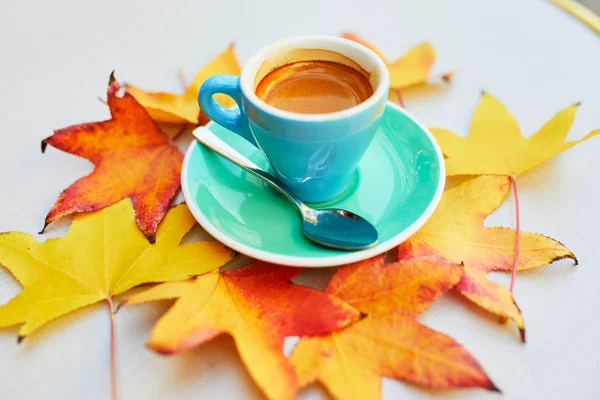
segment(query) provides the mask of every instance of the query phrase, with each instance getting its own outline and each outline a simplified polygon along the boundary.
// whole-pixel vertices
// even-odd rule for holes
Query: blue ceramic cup
[[[386,65],[374,52],[362,45],[343,38],[327,36],[299,36],[272,43],[259,51],[243,66],[240,77],[229,75],[216,75],[206,80],[199,91],[198,100],[201,108],[208,117],[218,124],[236,133],[260,149],[268,160],[278,178],[305,202],[321,202],[333,199],[343,193],[350,184],[353,174],[376,133],[385,106],[389,88],[389,75]],[[340,62],[366,72],[373,89],[373,95],[365,101],[353,107],[341,111],[322,114],[306,114],[291,112],[273,107],[257,97],[255,90],[259,82],[275,68],[292,62],[318,60]],[[226,109],[213,99],[213,95],[221,93],[232,97],[239,106],[235,109]]]

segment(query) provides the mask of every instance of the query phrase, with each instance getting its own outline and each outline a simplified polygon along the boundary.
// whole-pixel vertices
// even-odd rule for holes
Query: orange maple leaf
[[[217,272],[201,276],[194,281],[180,282],[160,285],[127,299],[126,304],[136,304],[151,301],[178,298],[177,302],[158,322],[152,331],[149,346],[156,351],[169,354],[179,352],[209,341],[222,334],[230,334],[234,339],[242,360],[254,380],[270,399],[293,399],[297,385],[293,369],[282,353],[284,337],[300,335],[320,335],[342,327],[360,318],[358,311],[338,298],[306,287],[295,285],[288,281],[301,270],[295,268],[283,267],[257,262],[250,266],[221,273]]]
[[[154,242],[158,225],[165,215],[180,186],[180,175],[183,156],[151,118],[143,107],[128,93],[118,97],[120,86],[111,73],[107,93],[107,102],[112,116],[111,120],[81,124],[54,131],[53,135],[42,141],[42,151],[49,145],[61,150],[90,160],[95,166],[94,171],[89,175],[78,180],[64,191],[60,195],[46,217],[44,229],[51,222],[69,214],[99,210],[127,197],[131,198],[135,210],[137,224],[152,244]]]
[[[402,99],[400,90],[427,82],[430,77],[430,72],[436,57],[435,50],[430,42],[425,42],[421,43],[410,49],[403,55],[393,61],[388,60],[380,50],[375,45],[356,34],[351,32],[343,32],[342,37],[359,43],[371,49],[385,62],[388,67],[390,78],[390,91],[388,97],[389,100],[399,102],[402,106]],[[445,81],[449,81],[455,72],[448,72],[437,75]]]
[[[235,46],[231,45],[198,71],[190,84],[182,94],[176,94],[164,92],[149,92],[132,85],[125,85],[126,90],[138,100],[147,110],[155,121],[175,123],[205,124],[209,119],[199,108],[197,98],[200,87],[207,78],[217,74],[227,74],[240,75],[240,65],[234,51]],[[222,94],[214,96],[222,106],[229,107],[236,103],[231,98]]]
[[[385,265],[383,255],[378,257],[341,268],[326,286],[325,293],[337,296],[367,314],[366,318],[344,329],[325,336],[301,339],[293,351],[290,359],[295,368],[301,388],[319,380],[336,399],[376,399],[381,397],[381,377],[391,377],[426,387],[439,389],[465,387],[480,387],[492,390],[497,390],[473,356],[458,343],[449,337],[426,327],[415,319],[436,299],[455,285],[463,275],[461,266],[439,258],[423,258],[407,260]]]
[[[515,230],[503,227],[483,227],[484,220],[503,202],[510,192],[511,181],[509,177],[489,175],[471,179],[445,192],[438,207],[430,219],[416,234],[399,246],[399,258],[409,258],[417,256],[440,256],[456,262],[465,263],[465,273],[456,287],[458,291],[476,304],[488,311],[504,318],[512,319],[518,325],[524,341],[525,328],[523,318],[510,292],[502,286],[488,279],[486,273],[493,271],[512,271],[514,260],[513,256]],[[521,232],[517,270],[523,270],[543,266],[560,259],[570,258],[576,261],[575,255],[558,241],[537,233]]]

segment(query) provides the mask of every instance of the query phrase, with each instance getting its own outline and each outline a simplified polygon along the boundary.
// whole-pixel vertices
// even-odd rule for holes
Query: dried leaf
[[[591,132],[580,140],[564,142],[572,124],[579,104],[572,105],[560,111],[544,124],[541,129],[529,138],[524,138],[515,119],[499,101],[489,94],[484,92],[472,118],[469,136],[461,137],[448,130],[437,128],[430,128],[446,157],[447,176],[460,175],[479,175],[488,174],[517,176],[551,158],[567,149],[600,133],[600,129]]]
[[[424,42],[408,50],[405,54],[393,61],[389,61],[375,45],[365,40],[356,34],[349,32],[344,32],[341,36],[347,39],[352,40],[364,45],[372,50],[384,60],[388,67],[390,78],[390,88],[389,99],[393,101],[401,102],[399,95],[394,89],[402,89],[425,83],[431,78],[430,73],[436,57],[435,50],[429,42]],[[454,72],[450,72],[437,75],[447,82],[453,76]]]
[[[383,255],[375,258],[341,268],[328,284],[325,293],[337,296],[367,314],[366,318],[340,331],[325,336],[310,338],[302,338],[293,351],[290,359],[295,368],[301,388],[316,381],[323,383],[335,399],[376,399],[381,397],[381,377],[391,377],[429,388],[481,387],[492,390],[497,390],[475,359],[458,343],[451,338],[422,325],[416,319],[432,302],[455,285],[462,275],[462,266],[437,258],[412,259],[385,265]]]
[[[471,179],[445,192],[438,207],[428,222],[413,236],[399,246],[399,258],[409,258],[417,256],[440,256],[458,263],[465,262],[465,274],[456,288],[460,292],[481,307],[502,317],[513,319],[524,334],[523,318],[510,293],[498,284],[488,280],[482,275],[492,271],[508,271],[512,270],[515,230],[503,227],[483,227],[484,219],[495,210],[509,194],[511,181],[509,177],[489,175]],[[537,233],[521,232],[517,270],[523,270],[544,266],[557,260],[565,258],[576,260],[575,255],[559,242]]]
[[[220,244],[212,242],[199,242],[179,246],[180,240],[196,222],[185,205],[177,206],[168,213],[158,233],[156,245],[150,245],[135,223],[131,201],[124,200],[99,212],[76,215],[66,236],[39,243],[29,234],[18,232],[0,233],[0,263],[10,271],[24,288],[18,295],[0,308],[0,327],[23,324],[19,332],[20,338],[25,336],[52,320],[77,309],[105,300],[111,302],[113,297],[143,283],[179,280],[216,269],[231,258],[231,251]]]
[[[150,348],[162,353],[176,353],[206,342],[222,334],[230,334],[234,339],[242,360],[253,378],[266,395],[272,399],[292,399],[296,391],[296,379],[292,368],[282,353],[284,336],[307,335],[320,335],[342,327],[359,318],[359,312],[334,296],[290,283],[290,279],[301,270],[293,268],[283,267],[257,262],[251,266],[220,273],[216,272],[199,277],[193,281],[164,284],[128,298],[127,303],[132,304],[165,299],[178,298],[177,302],[159,321],[154,328],[149,343]]]
[[[137,223],[152,244],[158,225],[167,211],[180,186],[180,176],[183,156],[134,98],[126,93],[121,97],[117,96],[121,85],[111,76],[107,93],[107,101],[113,118],[106,121],[80,124],[58,130],[42,142],[42,152],[47,144],[64,151],[90,160],[96,167],[90,175],[80,179],[63,191],[45,219],[45,226],[57,219],[70,214],[98,210],[128,197],[132,200],[136,215]]]
[[[600,129],[591,132],[580,140],[565,142],[568,133],[574,121],[578,104],[565,108],[556,114],[536,133],[527,139],[523,137],[515,119],[501,103],[491,95],[483,92],[480,102],[474,111],[469,136],[461,138],[449,130],[434,128],[430,129],[440,145],[445,156],[447,175],[502,175],[511,176],[515,197],[516,230],[514,236],[514,251],[510,292],[513,291],[520,254],[520,215],[517,176],[551,158],[565,150],[600,133]]]
[[[209,120],[200,110],[197,99],[199,90],[203,82],[208,78],[217,74],[227,74],[240,75],[240,65],[234,51],[234,46],[231,45],[198,71],[188,88],[181,94],[175,94],[163,92],[148,92],[135,86],[130,85],[126,85],[126,90],[138,100],[146,109],[154,120],[162,122],[179,123],[204,124]],[[217,101],[225,107],[230,107],[236,103],[229,97],[221,94],[214,97]]]

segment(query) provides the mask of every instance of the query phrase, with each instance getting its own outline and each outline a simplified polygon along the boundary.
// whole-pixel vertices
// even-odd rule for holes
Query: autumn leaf
[[[9,270],[24,288],[18,295],[0,308],[0,328],[22,324],[18,337],[23,338],[50,321],[75,310],[104,300],[113,314],[113,297],[143,283],[181,280],[216,269],[231,258],[231,252],[222,245],[212,242],[201,242],[179,245],[183,236],[196,222],[185,205],[177,206],[168,213],[158,232],[156,244],[151,246],[135,224],[133,209],[129,200],[124,200],[99,212],[76,215],[66,236],[39,243],[31,235],[19,232],[0,233],[0,263]],[[114,352],[114,336],[112,336],[112,347]]]
[[[529,138],[524,138],[515,119],[499,101],[486,92],[482,92],[482,97],[473,115],[469,136],[461,137],[448,130],[436,128],[430,128],[441,147],[445,157],[447,175],[505,175],[511,177],[515,200],[516,230],[514,237],[514,254],[510,290],[512,294],[515,282],[519,255],[520,225],[520,213],[517,176],[538,165],[567,149],[600,133],[600,129],[592,131],[582,139],[566,142],[566,137],[574,121],[578,103],[560,111],[544,124],[541,129]]]
[[[430,128],[446,156],[446,170],[448,176],[461,175],[480,175],[487,174],[512,176],[516,177],[571,147],[600,133],[600,129],[591,132],[580,140],[564,141],[574,121],[579,104],[572,105],[558,112],[532,136],[528,138],[523,137],[516,120],[502,104],[490,94],[484,92],[472,118],[469,136],[461,137],[448,130],[437,128]]]
[[[523,318],[510,293],[507,289],[487,278],[486,273],[493,271],[511,271],[514,260],[513,255],[515,230],[503,227],[483,227],[484,220],[508,197],[511,182],[509,177],[488,175],[472,179],[444,192],[439,205],[429,221],[412,237],[400,245],[398,255],[400,259],[418,256],[440,256],[456,262],[465,264],[465,273],[455,289],[476,304],[490,312],[512,320],[518,325],[524,341],[524,323]],[[521,232],[517,270],[524,270],[544,266],[557,260],[570,258],[576,261],[575,255],[558,241],[537,233]]]
[[[256,261],[252,266],[220,273],[216,272],[198,277],[193,281],[163,284],[131,297],[125,302],[132,304],[165,299],[177,298],[175,305],[161,318],[152,331],[149,346],[156,351],[169,354],[179,352],[209,341],[222,334],[228,334],[233,337],[243,362],[257,384],[270,399],[292,399],[296,391],[296,379],[292,368],[282,353],[283,339],[287,336],[324,334],[342,327],[359,318],[359,312],[334,296],[290,283],[290,279],[300,271],[299,269],[276,266]]]
[[[343,32],[342,37],[359,43],[371,49],[385,62],[388,67],[390,78],[390,87],[389,100],[399,102],[402,106],[402,99],[400,90],[427,82],[430,78],[430,72],[436,57],[435,50],[429,42],[424,42],[408,50],[405,54],[393,61],[388,60],[376,46],[353,33],[349,32]],[[445,81],[449,81],[452,77],[454,73],[450,72],[437,75]]]
[[[170,281],[184,279],[216,269],[231,258],[231,251],[217,242],[201,242],[179,245],[182,238],[196,222],[186,206],[181,204],[170,211],[159,231],[155,245],[150,245],[135,225],[130,201],[124,200],[99,212],[76,215],[66,236],[39,242],[31,235],[19,232],[0,233],[0,263],[9,270],[24,287],[23,291],[7,304],[0,307],[0,326],[9,326],[23,323],[18,335],[24,337],[51,320],[79,308],[104,300],[108,300],[142,283]]]
[[[383,255],[375,258],[341,268],[328,284],[325,293],[337,296],[367,314],[366,318],[344,329],[325,336],[301,339],[293,351],[290,359],[295,368],[300,386],[303,387],[317,381],[325,385],[334,398],[343,400],[358,399],[368,400],[381,398],[381,377],[388,377],[403,380],[423,387],[441,389],[465,387],[480,387],[492,390],[497,390],[473,356],[454,340],[419,323],[416,318],[436,299],[455,285],[462,276],[462,266],[437,258],[424,258],[407,260],[385,265]]]
[[[132,200],[138,225],[150,242],[154,244],[157,227],[167,211],[180,186],[180,176],[183,156],[151,119],[148,114],[132,96],[126,93],[121,97],[117,96],[121,86],[111,74],[107,94],[107,100],[112,118],[106,121],[75,125],[56,131],[42,142],[42,151],[49,145],[61,150],[90,160],[95,166],[94,171],[89,175],[78,180],[62,193],[47,215],[44,228],[53,221],[70,214],[98,210],[128,197]]]
[[[567,149],[600,133],[600,129],[591,132],[582,139],[568,142],[564,142],[575,119],[578,103],[558,112],[537,132],[529,138],[524,138],[515,119],[501,103],[488,93],[483,92],[479,104],[473,114],[469,136],[461,137],[446,129],[431,128],[431,131],[440,145],[446,161],[446,172],[447,176],[460,175],[505,175],[511,177],[515,198],[515,208],[516,230],[514,236],[514,254],[510,290],[511,294],[515,284],[520,248],[519,244],[521,227],[520,222],[519,195],[517,176],[551,158]]]
[[[200,87],[207,78],[217,74],[227,74],[240,75],[240,65],[234,51],[235,46],[231,45],[197,72],[191,83],[182,94],[175,94],[163,92],[149,92],[132,85],[125,85],[127,92],[134,96],[146,109],[155,121],[174,123],[180,123],[203,124],[209,121],[207,116],[202,113],[199,107],[197,98]],[[236,103],[229,97],[221,94],[214,97],[222,106],[229,107]]]

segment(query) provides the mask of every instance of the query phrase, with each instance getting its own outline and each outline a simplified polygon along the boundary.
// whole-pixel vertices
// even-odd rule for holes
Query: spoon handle
[[[299,199],[276,178],[272,175],[259,167],[225,142],[208,129],[204,127],[198,127],[193,132],[194,137],[201,143],[230,161],[265,181],[298,206],[302,212],[305,206],[300,199]]]

